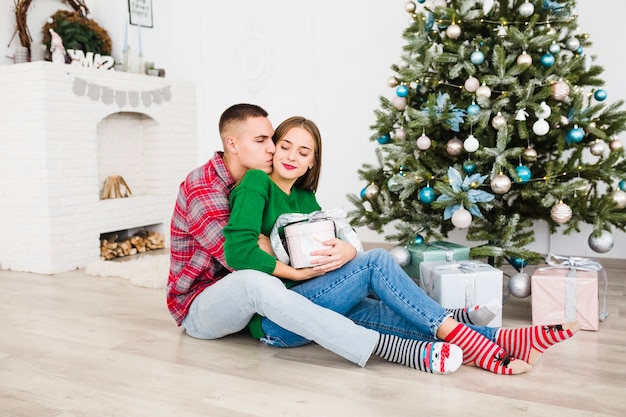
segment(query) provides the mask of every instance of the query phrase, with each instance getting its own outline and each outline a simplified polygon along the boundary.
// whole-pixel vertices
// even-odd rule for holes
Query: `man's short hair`
[[[232,122],[241,122],[245,121],[249,118],[262,117],[268,117],[268,112],[259,106],[254,104],[240,103],[232,106],[225,110],[222,114],[219,121],[219,131],[221,135],[224,132]]]

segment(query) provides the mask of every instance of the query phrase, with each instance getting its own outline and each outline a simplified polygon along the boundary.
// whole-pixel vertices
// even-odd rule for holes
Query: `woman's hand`
[[[355,258],[357,252],[355,247],[349,243],[336,238],[322,242],[329,248],[311,252],[311,255],[315,257],[311,260],[314,265],[313,270],[325,273],[337,269],[341,267],[351,260]]]

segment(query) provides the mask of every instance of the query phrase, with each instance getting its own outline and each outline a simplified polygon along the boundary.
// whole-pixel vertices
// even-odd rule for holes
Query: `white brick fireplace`
[[[100,257],[100,234],[149,227],[164,234],[169,247],[168,227],[179,184],[190,169],[197,165],[196,108],[195,88],[193,84],[156,77],[40,62],[0,66],[0,269],[52,274],[83,267]],[[122,175],[132,191],[132,197],[104,200],[98,198],[104,181],[109,175]]]

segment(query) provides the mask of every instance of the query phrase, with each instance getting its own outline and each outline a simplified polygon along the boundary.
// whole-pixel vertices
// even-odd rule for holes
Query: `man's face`
[[[246,169],[258,169],[270,173],[272,170],[273,155],[275,151],[275,146],[272,140],[274,130],[268,118],[261,117],[248,119],[237,136],[236,144],[237,148],[237,153],[240,164]]]

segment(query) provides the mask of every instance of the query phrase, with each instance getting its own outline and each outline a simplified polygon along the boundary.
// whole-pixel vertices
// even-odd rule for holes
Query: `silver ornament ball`
[[[614,139],[609,143],[609,147],[613,152],[623,148],[623,146],[622,142],[618,139]]]
[[[519,55],[516,61],[518,65],[523,65],[529,68],[532,64],[532,57],[529,53],[524,52],[523,53]]]
[[[529,147],[524,150],[523,155],[523,159],[528,162],[533,162],[537,160],[538,155],[536,150],[533,147]]]
[[[374,184],[371,184],[366,187],[365,194],[366,198],[370,200],[374,199],[379,195],[380,189],[378,185]]]
[[[405,4],[405,11],[408,13],[414,13],[416,9],[417,6],[416,5],[413,1],[410,1]]]
[[[449,140],[446,145],[446,149],[449,155],[453,156],[457,156],[462,153],[463,147],[463,143],[459,138],[455,137],[454,138]]]
[[[597,140],[590,146],[590,150],[591,154],[595,156],[599,156],[603,154],[605,150],[605,144],[602,140]]]
[[[616,204],[617,204],[618,208],[622,209],[626,207],[626,192],[623,191],[619,189],[616,190],[612,192],[612,197]]]
[[[598,253],[604,253],[608,252],[613,248],[614,244],[614,239],[611,233],[605,230],[602,230],[601,235],[597,237],[592,233],[589,235],[588,242],[590,248],[594,251]]]
[[[389,251],[392,256],[401,267],[405,267],[409,265],[411,260],[411,255],[407,248],[403,246],[395,246]]]
[[[512,184],[510,178],[504,174],[500,173],[493,178],[491,182],[491,187],[494,192],[498,194],[503,194],[507,193],[510,189]]]
[[[497,130],[501,129],[502,128],[507,125],[507,121],[505,117],[504,117],[499,111],[496,116],[494,116],[491,123],[493,128]]]
[[[579,39],[575,37],[570,37],[566,42],[566,48],[570,50],[571,51],[575,51],[580,47],[580,43]]]
[[[532,15],[534,12],[534,5],[527,1],[521,5],[518,10],[519,14],[524,17],[528,17]]]
[[[511,276],[508,281],[508,288],[511,295],[518,298],[523,298],[528,297],[531,293],[531,280],[529,275],[525,273],[518,273],[518,274]]]

